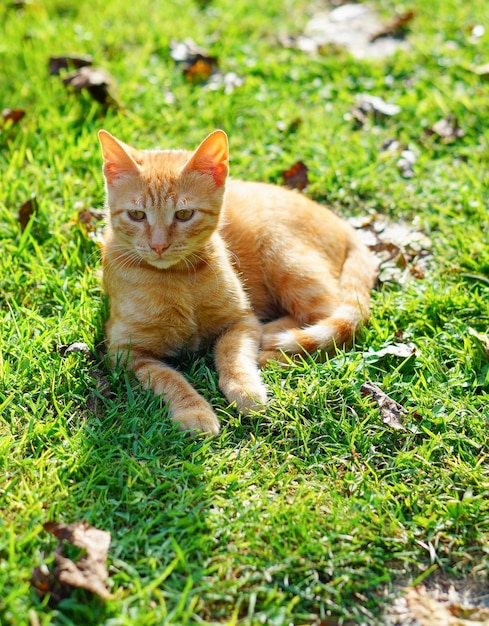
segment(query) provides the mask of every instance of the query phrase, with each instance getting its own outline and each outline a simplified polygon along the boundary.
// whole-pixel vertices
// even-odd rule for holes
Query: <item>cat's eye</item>
[[[184,221],[189,221],[193,216],[195,212],[191,209],[180,209],[175,212],[175,218],[179,221],[186,222]]]
[[[146,215],[144,211],[140,210],[129,210],[128,213],[130,218],[135,221],[143,221],[146,217]]]

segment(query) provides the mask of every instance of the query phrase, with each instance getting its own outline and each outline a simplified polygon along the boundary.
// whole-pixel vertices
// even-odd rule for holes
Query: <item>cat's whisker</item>
[[[196,260],[201,262],[207,266],[211,269],[215,277],[216,277],[217,287],[219,287],[219,275],[216,270],[216,268],[211,264],[209,262],[203,255],[203,253],[198,252],[194,252],[192,255]],[[195,272],[195,267],[194,270]]]

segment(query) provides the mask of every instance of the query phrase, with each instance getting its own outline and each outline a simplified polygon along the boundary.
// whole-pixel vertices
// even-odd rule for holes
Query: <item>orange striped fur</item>
[[[211,407],[176,370],[165,363],[165,358],[177,356],[184,347],[194,350],[212,341],[220,387],[227,399],[244,412],[264,406],[267,397],[258,366],[287,354],[303,354],[349,344],[358,325],[368,317],[370,292],[376,277],[376,265],[369,251],[359,241],[353,229],[326,208],[297,193],[277,186],[227,179],[228,143],[224,131],[215,131],[192,153],[184,151],[141,151],[124,144],[105,131],[100,131],[110,220],[106,228],[103,258],[104,284],[110,303],[110,318],[107,325],[107,341],[113,361],[123,360],[144,386],[163,396],[180,428],[217,433],[220,425]]]

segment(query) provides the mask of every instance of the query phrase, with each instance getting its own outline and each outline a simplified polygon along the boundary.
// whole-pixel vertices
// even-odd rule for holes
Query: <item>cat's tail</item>
[[[370,293],[375,283],[378,272],[378,263],[364,244],[355,238],[350,245],[339,280],[339,296],[337,305],[328,317],[315,320],[311,323],[302,327],[290,316],[277,321],[265,326],[262,339],[262,352],[260,356],[260,365],[271,359],[282,360],[279,353],[296,354],[310,354],[318,350],[334,354],[336,349],[350,345],[359,326],[368,320],[370,311]]]

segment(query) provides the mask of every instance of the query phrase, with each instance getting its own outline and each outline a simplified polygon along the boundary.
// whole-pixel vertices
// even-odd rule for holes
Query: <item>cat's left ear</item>
[[[216,130],[208,136],[199,146],[185,166],[184,171],[196,171],[200,173],[212,176],[217,188],[221,187],[225,182],[228,171],[228,160],[229,156],[227,134],[221,130]]]
[[[104,161],[104,174],[109,184],[112,184],[120,178],[139,174],[139,167],[131,155],[134,149],[120,141],[105,130],[99,130],[98,135],[102,150]]]

